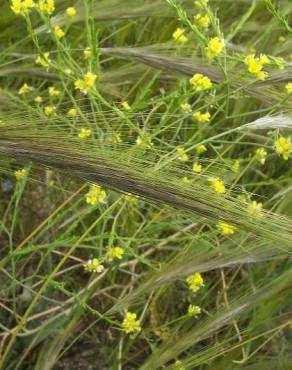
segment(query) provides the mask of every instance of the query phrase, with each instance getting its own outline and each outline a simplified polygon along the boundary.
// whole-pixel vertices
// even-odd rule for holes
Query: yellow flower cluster
[[[88,138],[92,135],[92,130],[90,129],[85,128],[81,128],[81,129],[78,134],[78,137],[83,140],[84,140]]]
[[[91,185],[90,188],[89,192],[86,195],[86,203],[92,205],[92,206],[96,205],[100,203],[104,203],[106,197],[106,193],[100,186],[96,185]]]
[[[77,116],[77,109],[75,108],[70,108],[67,113],[67,116],[72,118]]]
[[[186,176],[185,175],[182,179],[182,182],[185,184],[190,184],[191,183],[190,179]]]
[[[238,173],[240,166],[240,160],[235,160],[231,167],[231,169],[234,173]]]
[[[202,171],[202,165],[196,162],[194,162],[192,168],[193,172],[197,173],[201,173]]]
[[[190,304],[188,308],[188,313],[190,316],[197,317],[197,314],[198,316],[201,312],[201,308],[198,306]]]
[[[39,4],[38,4],[40,11],[44,13],[46,15],[51,15],[55,10],[55,1],[53,0],[39,0]]]
[[[151,149],[153,146],[153,144],[150,137],[146,135],[143,135],[143,138],[142,136],[138,136],[136,140],[136,145],[142,148],[149,149]]]
[[[285,89],[287,93],[287,94],[291,95],[289,94],[292,94],[292,82],[290,82],[285,85]]]
[[[50,61],[49,56],[49,52],[47,52],[42,55],[37,56],[36,60],[35,61],[36,64],[40,65],[45,68],[47,69],[49,66]]]
[[[290,155],[292,154],[292,146],[291,137],[286,138],[282,136],[280,136],[275,142],[275,149],[278,154],[283,157],[284,160],[288,160]]]
[[[172,34],[174,40],[179,42],[184,43],[188,41],[188,38],[184,35],[185,31],[185,29],[179,28],[177,28],[173,34],[173,36]]]
[[[52,97],[56,97],[60,96],[61,93],[60,90],[56,89],[54,86],[50,86],[48,89],[49,95]]]
[[[18,89],[18,94],[23,95],[28,93],[34,90],[35,89],[31,86],[30,86],[26,83],[25,82],[19,90]]]
[[[265,80],[267,76],[267,72],[262,71],[264,65],[269,63],[269,59],[266,55],[262,54],[257,58],[256,59],[255,54],[251,54],[246,57],[244,61],[247,66],[248,66],[248,70],[251,74],[255,74],[260,80]]]
[[[224,48],[224,42],[217,37],[216,37],[209,39],[208,45],[205,49],[206,54],[208,59],[210,60],[217,56],[221,53]]]
[[[77,13],[75,8],[73,7],[68,7],[66,10],[66,12],[67,16],[72,17],[74,17],[76,14]]]
[[[282,35],[281,34],[278,38],[278,42],[283,43],[286,41],[286,37]]]
[[[41,104],[43,102],[43,98],[40,96],[38,96],[34,98],[35,103],[37,104]]]
[[[196,153],[199,155],[207,151],[207,149],[205,145],[202,144],[200,145],[195,148]]]
[[[187,277],[186,281],[188,285],[190,290],[193,292],[197,292],[200,288],[204,286],[204,281],[200,273],[198,272],[196,272],[196,273]]]
[[[16,170],[14,173],[17,180],[21,180],[22,179],[26,176],[27,172],[27,170],[25,169],[18,169],[20,170]]]
[[[121,104],[122,108],[128,111],[132,109],[131,108],[127,101],[122,101]]]
[[[195,6],[199,9],[202,9],[206,7],[208,3],[209,0],[198,0],[194,2]]]
[[[93,259],[89,259],[84,266],[85,271],[90,272],[97,272],[99,273],[103,271],[104,269],[104,267],[99,260],[100,259],[94,258]]]
[[[211,116],[209,112],[203,113],[202,113],[199,111],[198,111],[194,113],[193,116],[196,121],[200,123],[206,123],[210,121]]]
[[[117,259],[121,260],[123,257],[124,253],[124,249],[120,247],[112,247],[111,249],[110,247],[106,254],[106,258],[109,262],[115,259]]]
[[[183,365],[182,361],[178,360],[175,362],[174,370],[186,370],[184,366]]]
[[[95,83],[97,76],[97,75],[91,72],[87,72],[84,76],[84,78],[83,79],[79,79],[75,81],[75,88],[80,90],[85,94],[86,94],[94,88]]]
[[[198,73],[197,73],[190,79],[190,83],[195,91],[195,92],[199,92],[205,90],[206,90],[212,87],[212,83],[210,79],[202,74]]]
[[[187,113],[191,112],[191,105],[188,103],[183,103],[180,105],[180,109],[181,108],[183,112]]]
[[[11,9],[15,14],[20,15],[24,15],[30,10],[36,6],[35,2],[32,0],[11,0]]]
[[[262,165],[265,164],[266,159],[267,155],[267,151],[263,148],[260,148],[256,150],[255,155],[256,160],[260,162]]]
[[[49,105],[45,107],[44,110],[45,115],[50,116],[55,114],[56,107],[53,105]]]
[[[84,57],[86,60],[91,58],[92,56],[92,51],[88,46],[83,52]]]
[[[188,161],[189,159],[189,157],[187,153],[186,154],[184,148],[180,147],[178,147],[177,146],[176,151],[178,155],[178,159],[182,161]]]
[[[137,315],[136,313],[132,313],[128,311],[126,311],[124,319],[121,325],[124,332],[127,334],[141,331],[141,325],[140,320],[137,320]]]
[[[210,17],[206,14],[207,15],[198,14],[194,16],[195,23],[199,26],[203,28],[208,28],[210,24]]]
[[[226,235],[233,235],[236,229],[234,226],[225,222],[220,221],[217,226],[218,229],[221,234]]]
[[[108,141],[110,141],[108,142],[114,144],[118,144],[122,143],[122,138],[120,133],[116,132],[114,133],[112,133],[109,137]]]
[[[260,202],[253,201],[249,203],[247,207],[248,213],[252,216],[258,217],[262,217],[263,216],[262,211],[262,203]]]
[[[212,177],[208,179],[208,181],[213,188],[216,192],[221,194],[225,193],[226,189],[224,183],[216,177]]]
[[[65,33],[61,27],[57,26],[55,26],[54,29],[54,33],[57,38],[60,39],[65,36]]]

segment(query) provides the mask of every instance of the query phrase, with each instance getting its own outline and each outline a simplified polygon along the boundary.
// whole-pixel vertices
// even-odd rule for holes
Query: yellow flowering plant
[[[106,198],[106,193],[100,186],[96,185],[91,185],[89,190],[87,194],[86,195],[86,203],[90,205],[94,206],[98,204],[104,203]]]
[[[122,329],[126,334],[135,333],[139,333],[141,330],[141,324],[140,320],[137,319],[137,315],[138,314],[127,311],[125,313],[124,320],[123,320],[121,325]]]
[[[198,291],[200,288],[204,286],[204,281],[202,275],[198,272],[194,273],[194,274],[187,277],[186,281],[190,290],[194,293]]]

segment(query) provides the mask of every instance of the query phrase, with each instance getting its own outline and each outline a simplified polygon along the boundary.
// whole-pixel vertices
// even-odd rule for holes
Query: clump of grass
[[[291,73],[289,13],[292,9],[288,1],[277,8],[272,1],[254,2],[205,1],[116,1],[56,2],[52,1],[8,2],[4,5],[0,22],[1,47],[0,64],[1,92],[0,122],[1,192],[0,240],[1,244],[0,277],[1,288],[0,301],[0,369],[94,368],[99,369],[215,369],[264,368],[288,368],[289,288],[291,281],[289,262],[292,244],[291,223]]]

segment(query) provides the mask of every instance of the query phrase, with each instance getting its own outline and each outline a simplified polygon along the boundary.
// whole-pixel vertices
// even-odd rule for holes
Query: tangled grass
[[[8,1],[1,5],[0,26],[1,43],[0,66],[0,167],[1,171],[0,258],[0,369],[70,369],[231,369],[291,369],[290,341],[291,315],[289,292],[291,288],[292,210],[291,143],[292,103],[290,1],[283,0],[277,5],[271,0],[241,1],[110,0],[52,1]]]

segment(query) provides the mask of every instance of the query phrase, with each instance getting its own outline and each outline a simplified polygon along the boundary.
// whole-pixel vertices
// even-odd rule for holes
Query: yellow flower
[[[246,57],[244,61],[247,66],[248,66],[248,70],[251,74],[255,74],[260,80],[265,80],[267,76],[267,73],[263,71],[262,70],[262,69],[264,65],[269,63],[269,60],[267,56],[263,54],[261,54],[259,58],[256,58],[254,53]]]
[[[249,214],[256,217],[261,217],[263,216],[262,211],[262,203],[260,202],[253,201],[249,203],[247,209]]]
[[[17,180],[20,180],[24,178],[27,174],[27,170],[25,169],[18,169],[20,170],[16,170],[14,173]]]
[[[143,137],[139,136],[137,137],[136,141],[136,145],[142,148],[149,149],[151,149],[153,146],[153,142],[152,144],[151,138],[147,137],[149,136],[143,135]]]
[[[91,129],[81,128],[80,132],[79,130],[78,136],[79,138],[84,140],[85,139],[89,138],[92,134],[92,130]]]
[[[124,249],[120,247],[113,247],[109,249],[106,254],[106,258],[108,261],[112,261],[113,259],[117,259],[121,260],[123,257],[124,253]]]
[[[185,29],[179,28],[177,28],[173,34],[173,36],[172,34],[174,40],[179,42],[184,43],[188,41],[188,38],[184,35],[185,31]]]
[[[51,15],[55,10],[55,1],[53,0],[39,0],[39,7],[40,11],[47,15]]]
[[[198,14],[194,16],[194,19],[197,24],[201,27],[206,28],[208,28],[210,24],[210,19],[208,15],[206,15]]]
[[[185,184],[190,184],[190,181],[188,177],[186,176],[185,175],[182,179],[182,182]]]
[[[221,234],[226,235],[233,235],[236,229],[234,226],[225,222],[220,221],[217,226],[218,229]]]
[[[106,197],[106,193],[100,186],[96,185],[91,185],[90,188],[89,192],[86,195],[86,203],[94,206],[100,203],[104,203]]]
[[[202,113],[199,111],[198,111],[194,113],[193,116],[196,121],[200,123],[206,123],[210,121],[211,116],[209,112],[203,113]]]
[[[55,108],[56,110],[55,106],[49,105],[50,106],[46,106],[44,109],[44,113],[48,116],[53,115],[55,112]]]
[[[110,143],[117,144],[123,143],[122,142],[121,134],[119,133],[112,133],[109,138],[110,139],[108,139]]]
[[[127,101],[122,101],[121,104],[122,108],[129,111],[130,109],[131,111],[131,108]]]
[[[193,166],[192,168],[195,173],[201,173],[202,171],[202,165],[196,162],[192,164],[194,165]]]
[[[238,173],[240,165],[240,160],[235,160],[231,168],[231,169],[234,173]]]
[[[73,108],[72,108],[68,110],[67,115],[68,117],[72,117],[72,118],[77,116],[77,109]]]
[[[48,89],[49,95],[52,97],[56,97],[60,96],[61,93],[59,89],[58,91],[54,86],[50,86]]]
[[[194,2],[195,5],[198,9],[202,9],[206,7],[208,3],[209,0],[199,0]]]
[[[84,76],[84,78],[83,79],[79,79],[75,81],[75,88],[80,90],[85,94],[89,93],[87,92],[93,89],[94,87],[97,76],[98,75],[91,73],[93,72],[87,72]]]
[[[40,55],[36,58],[35,63],[42,66],[43,67],[47,69],[49,66],[50,61],[49,58],[49,52],[47,52],[42,55],[42,56]]]
[[[287,93],[287,94],[291,95],[289,94],[292,94],[292,82],[290,82],[285,85],[285,89]]]
[[[265,164],[266,159],[267,155],[267,151],[263,148],[258,148],[260,149],[257,149],[255,153],[255,157],[262,165]]]
[[[280,136],[275,142],[275,149],[278,154],[282,156],[284,160],[288,160],[289,159],[289,155],[292,154],[292,146],[291,139],[290,137],[286,138],[282,136]]]
[[[175,365],[174,370],[186,370],[184,366],[183,365],[182,361],[178,360],[175,362]]]
[[[139,320],[137,320],[137,315],[136,313],[132,313],[126,310],[124,319],[121,325],[122,328],[125,332],[127,334],[135,332],[140,332],[141,330],[141,324]]]
[[[189,159],[189,157],[187,153],[186,155],[184,148],[180,147],[178,147],[177,146],[176,151],[178,155],[178,159],[182,161],[188,161]]]
[[[90,59],[92,55],[92,51],[88,46],[83,52],[84,58],[86,59]]]
[[[66,14],[70,17],[74,17],[76,14],[77,13],[75,8],[73,7],[68,7],[66,10]]]
[[[285,36],[281,35],[278,37],[278,42],[283,43],[287,40],[286,39]]]
[[[197,317],[197,314],[198,316],[201,312],[201,308],[198,306],[190,304],[188,308],[188,313],[190,316]]]
[[[64,37],[65,33],[61,27],[57,26],[55,26],[54,31],[55,36],[59,39],[62,39],[60,38]]]
[[[103,271],[104,270],[104,266],[101,263],[97,258],[92,258],[94,259],[89,259],[84,266],[85,271],[90,272],[97,272],[99,273]]]
[[[18,94],[23,95],[34,90],[33,87],[30,86],[26,83],[24,83],[20,89],[19,88]]]
[[[31,9],[35,7],[35,2],[32,0],[11,0],[11,9],[15,14],[19,15],[23,15]]]
[[[216,192],[221,194],[225,193],[226,189],[224,183],[216,177],[212,177],[208,179],[208,181],[213,188]]]
[[[202,144],[202,145],[197,146],[195,149],[196,153],[199,155],[207,151],[207,150],[206,146]]]
[[[202,287],[204,286],[204,282],[202,277],[200,273],[198,272],[196,272],[196,273],[187,277],[186,281],[189,287],[189,288],[192,292],[196,292],[197,291]]]
[[[288,66],[288,64],[285,60],[284,58],[280,57],[274,57],[274,61],[279,69],[281,70],[284,69],[287,64]]]
[[[197,73],[190,79],[190,83],[195,91],[197,92],[202,91],[208,89],[212,87],[212,83],[208,77],[203,75],[199,73]]]
[[[38,104],[42,103],[43,102],[43,98],[40,96],[38,96],[34,98],[35,103]]]
[[[208,59],[212,59],[221,53],[224,47],[224,42],[217,37],[216,37],[209,39],[208,45],[205,49],[206,54],[208,58]]]
[[[191,112],[191,105],[187,103],[183,103],[180,105],[180,109],[181,108],[183,112],[187,113]]]

